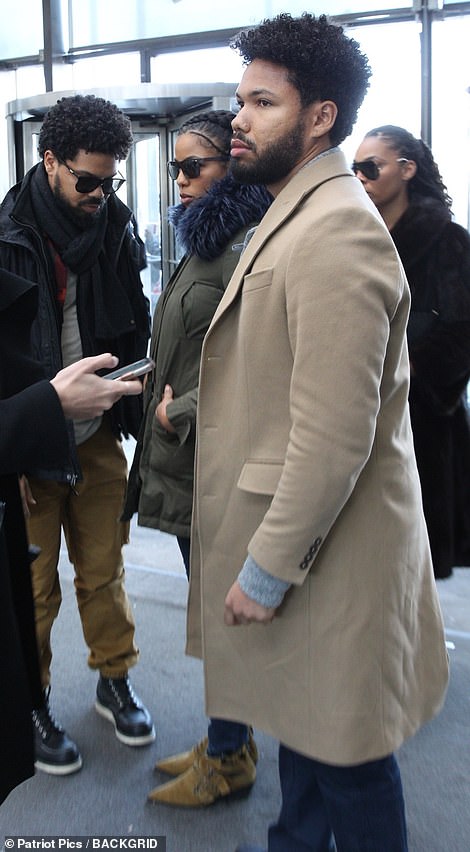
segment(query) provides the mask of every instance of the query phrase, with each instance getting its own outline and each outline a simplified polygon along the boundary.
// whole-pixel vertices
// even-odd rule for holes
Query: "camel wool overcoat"
[[[447,684],[448,662],[413,449],[408,407],[409,368],[406,341],[410,296],[402,266],[384,223],[336,148],[302,168],[277,196],[246,248],[216,312],[203,345],[200,375],[195,493],[188,619],[188,652],[204,659],[207,714],[253,724],[304,755],[337,765],[351,765],[388,755],[441,708]],[[224,626],[224,599],[249,553],[267,572],[292,584],[270,625]]]

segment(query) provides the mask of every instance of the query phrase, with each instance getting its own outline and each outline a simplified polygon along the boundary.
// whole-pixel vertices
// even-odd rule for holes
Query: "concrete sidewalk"
[[[17,788],[0,808],[0,847],[5,835],[33,835],[43,837],[53,835],[167,836],[167,852],[233,852],[240,841],[266,845],[266,827],[277,815],[280,799],[277,775],[277,744],[263,733],[255,732],[260,754],[257,782],[247,799],[219,803],[205,810],[181,810],[146,802],[148,790],[166,779],[152,770],[156,759],[191,746],[206,733],[201,663],[184,656],[185,622],[187,582],[175,538],[133,526],[131,544],[126,547],[127,588],[134,608],[141,659],[131,674],[134,687],[152,712],[157,728],[157,740],[150,746],[132,749],[117,742],[111,725],[97,714],[93,706],[97,675],[87,669],[85,648],[75,601],[71,568],[64,553],[61,559],[62,608],[54,628],[53,684],[50,702],[57,717],[80,746],[84,762],[81,772],[61,779],[38,772],[34,778]],[[451,683],[443,713],[403,747],[399,755],[408,811],[410,852],[470,852],[470,569],[457,569],[451,579],[438,583],[447,628],[451,663]]]

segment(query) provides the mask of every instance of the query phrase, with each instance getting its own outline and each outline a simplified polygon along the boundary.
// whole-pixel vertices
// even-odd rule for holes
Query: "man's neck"
[[[325,153],[333,147],[329,139],[323,137],[319,140],[315,140],[315,142],[287,175],[278,181],[267,186],[268,190],[275,198],[282,190],[299,171],[306,166],[312,163],[316,158]]]

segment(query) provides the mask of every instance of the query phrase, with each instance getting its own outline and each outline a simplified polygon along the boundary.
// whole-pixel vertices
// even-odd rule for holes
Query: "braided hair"
[[[224,110],[214,110],[192,116],[179,128],[177,136],[187,133],[193,133],[201,139],[201,143],[207,147],[212,147],[221,153],[228,156],[230,155],[230,146],[233,133],[231,123],[235,116],[232,112]]]
[[[416,166],[416,174],[408,181],[408,188],[410,200],[419,196],[435,199],[450,210],[452,201],[443,182],[437,165],[430,149],[423,140],[416,138],[406,129],[392,125],[385,125],[372,129],[367,133],[365,138],[374,137],[381,137],[391,149],[397,152],[399,156],[415,162]]]

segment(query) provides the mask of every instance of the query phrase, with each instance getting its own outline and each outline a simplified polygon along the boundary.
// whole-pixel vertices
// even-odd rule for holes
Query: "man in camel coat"
[[[275,199],[245,250],[214,317],[204,343],[200,376],[193,543],[187,650],[204,658],[207,713],[252,724],[280,739],[281,814],[269,830],[269,852],[323,852],[335,848],[341,852],[406,852],[407,838],[400,774],[393,752],[441,707],[447,683],[447,657],[413,450],[407,399],[409,378],[406,332],[410,298],[403,270],[386,228],[336,146],[350,133],[368,83],[369,67],[357,44],[324,18],[305,14],[297,20],[285,14],[237,37],[235,44],[248,64],[237,92],[240,110],[233,123],[232,169],[240,181],[265,183]]]

